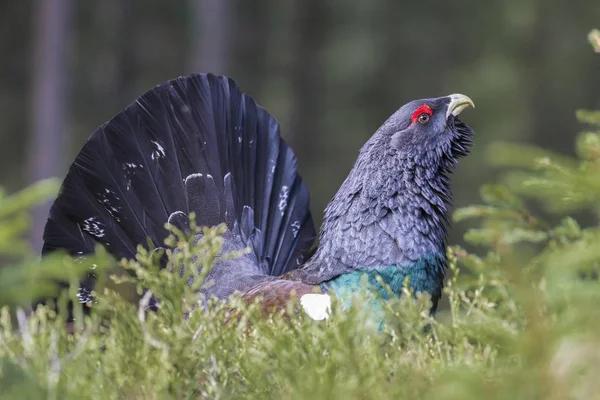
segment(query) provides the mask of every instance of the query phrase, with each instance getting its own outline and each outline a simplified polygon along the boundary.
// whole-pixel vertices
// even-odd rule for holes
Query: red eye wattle
[[[428,122],[433,113],[432,109],[426,104],[423,104],[412,113],[411,119],[412,123],[419,121],[420,123],[424,123]]]

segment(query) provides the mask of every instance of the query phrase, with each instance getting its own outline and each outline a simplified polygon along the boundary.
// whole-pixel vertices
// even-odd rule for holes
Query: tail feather
[[[308,200],[308,191],[304,185],[297,184],[293,186],[295,192],[290,193],[289,198],[289,203],[286,208],[285,214],[281,219],[278,233],[272,235],[272,244],[273,248],[270,253],[275,259],[284,258],[286,259],[278,265],[284,267],[272,272],[275,275],[280,275],[290,270],[298,268],[308,257],[305,251],[296,251],[299,249],[310,249],[314,241],[314,236],[309,233],[314,232],[315,228],[312,219],[305,219],[304,211],[309,207]]]
[[[225,220],[221,215],[221,206],[223,201],[218,194],[217,190],[217,186],[213,177],[209,174],[196,173],[188,176],[185,180],[185,191],[188,202],[189,210],[194,212],[201,216],[201,223],[208,226],[213,226],[217,225]]]
[[[194,211],[198,224],[210,226],[226,222],[235,238],[253,249],[254,265],[244,266],[246,270],[275,276],[298,267],[309,250],[316,235],[309,207],[308,192],[297,172],[295,156],[279,135],[279,126],[275,119],[240,90],[233,80],[208,74],[196,74],[165,82],[145,94],[92,134],[72,164],[52,208],[45,228],[43,254],[63,247],[72,254],[92,253],[95,242],[103,243],[116,257],[133,257],[137,244],[145,244],[148,238],[157,247],[162,246],[167,233],[163,225],[168,221],[183,229],[187,229],[187,215]],[[234,287],[235,276],[226,276],[228,287]]]

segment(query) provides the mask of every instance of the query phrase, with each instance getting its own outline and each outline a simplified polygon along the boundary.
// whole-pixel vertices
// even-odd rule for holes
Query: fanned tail
[[[193,211],[199,224],[209,226],[225,222],[231,229],[227,236],[232,246],[249,246],[253,250],[247,257],[215,266],[213,294],[221,298],[230,294],[246,281],[269,275],[280,275],[301,265],[314,240],[316,234],[310,212],[308,191],[297,172],[295,155],[280,137],[278,122],[250,97],[242,93],[233,80],[210,74],[195,74],[165,82],[146,93],[92,134],[72,164],[53,205],[45,228],[43,254],[58,249],[65,249],[74,256],[92,253],[96,242],[103,244],[114,256],[130,258],[135,255],[137,244],[146,244],[148,239],[157,247],[163,246],[167,232],[163,225],[168,221],[178,225],[185,224],[188,214]],[[82,283],[82,301],[89,301],[85,294],[90,292],[91,280]]]

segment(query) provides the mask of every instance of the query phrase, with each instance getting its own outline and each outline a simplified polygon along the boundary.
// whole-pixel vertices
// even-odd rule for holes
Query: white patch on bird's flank
[[[242,137],[240,137],[242,136],[238,137],[238,142],[241,143],[242,143]]]
[[[153,140],[150,142],[154,145],[155,149],[152,153],[151,155],[151,159],[153,160],[157,160],[165,157],[166,153],[163,146],[157,141]]]
[[[318,321],[323,320],[328,318],[331,312],[331,299],[329,295],[326,294],[311,293],[303,295],[300,299],[300,302],[303,309],[310,318]]]
[[[278,207],[283,217],[285,210],[287,206],[289,194],[289,187],[287,186],[282,186],[281,191],[279,195],[279,200]]]

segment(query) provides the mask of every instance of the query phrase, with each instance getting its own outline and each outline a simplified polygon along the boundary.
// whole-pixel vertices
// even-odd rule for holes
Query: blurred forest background
[[[600,59],[591,52],[584,37],[600,20],[600,2],[596,0],[557,1],[553,0],[454,1],[356,0],[29,0],[0,2],[0,171],[2,185],[10,192],[42,178],[63,175],[89,133],[147,90],[165,80],[192,72],[212,72],[229,75],[280,121],[283,135],[297,152],[301,172],[311,192],[313,213],[319,225],[323,209],[349,171],[362,144],[392,112],[409,100],[458,92],[471,96],[478,108],[466,112],[464,118],[476,131],[476,146],[471,157],[463,161],[454,178],[455,204],[461,206],[478,201],[478,186],[492,179],[495,171],[486,164],[485,146],[498,139],[533,143],[565,153],[573,153],[574,136],[580,129],[573,115],[577,108],[600,109]],[[47,209],[42,209],[34,216],[33,245],[39,250]],[[451,243],[460,242],[465,226],[453,227]]]

